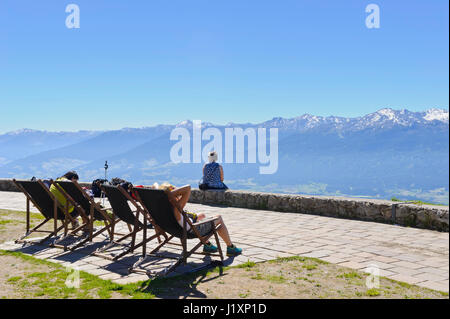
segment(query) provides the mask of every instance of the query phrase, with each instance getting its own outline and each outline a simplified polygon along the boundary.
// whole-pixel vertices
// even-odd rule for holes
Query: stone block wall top
[[[223,205],[223,206],[296,213],[313,214],[332,217],[344,218],[396,224],[400,225],[449,232],[449,207],[437,205],[420,205],[400,203],[387,200],[330,196],[294,195],[286,194],[266,193],[236,190],[218,191],[193,189],[189,202],[210,205]]]

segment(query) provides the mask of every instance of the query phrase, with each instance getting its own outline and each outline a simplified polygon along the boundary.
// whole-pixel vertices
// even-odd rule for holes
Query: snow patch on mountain
[[[427,121],[435,121],[435,120],[447,123],[449,122],[449,112],[448,110],[433,108],[426,111],[426,115],[423,118]]]

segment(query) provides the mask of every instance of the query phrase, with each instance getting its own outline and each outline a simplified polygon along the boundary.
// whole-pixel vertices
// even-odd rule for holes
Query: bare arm
[[[186,185],[175,189],[170,192],[171,197],[176,199],[178,206],[180,209],[184,209],[185,206],[189,199],[191,191],[191,187],[190,185]],[[174,209],[174,213],[177,220],[181,219],[181,215],[178,209]]]
[[[177,197],[186,193],[190,193],[191,187],[190,185],[184,185],[184,186],[177,188],[171,191],[171,194]]]
[[[224,179],[223,169],[222,166],[219,166],[220,170],[220,176],[222,183]]]

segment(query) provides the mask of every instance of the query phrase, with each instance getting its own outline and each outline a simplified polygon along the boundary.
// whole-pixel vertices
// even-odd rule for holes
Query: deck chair
[[[14,242],[19,243],[37,243],[41,244],[47,240],[54,236],[57,237],[59,232],[64,228],[64,235],[67,235],[69,222],[74,222],[76,215],[68,213],[68,206],[63,207],[42,181],[38,180],[30,181],[13,179],[13,183],[26,195],[26,233]],[[45,219],[34,228],[30,229],[30,202],[38,209]],[[38,241],[27,240],[26,238],[36,232],[49,233],[49,235]],[[51,231],[41,230],[41,227],[48,223],[48,222],[53,219],[53,230]],[[58,226],[58,221],[62,221],[62,226]]]
[[[210,222],[214,222],[215,218],[204,220],[193,224],[183,209],[182,210],[175,198],[170,193],[163,190],[140,188],[134,187],[133,191],[141,205],[145,208],[152,217],[154,221],[162,230],[170,235],[165,241],[161,243],[152,251],[148,254],[151,256],[158,252],[165,244],[174,244],[182,247],[182,251],[181,256],[176,258],[176,262],[164,270],[164,276],[174,270],[179,266],[187,262],[187,258],[193,254],[199,254],[219,257],[223,263],[223,255],[218,236],[217,231],[220,226],[213,226],[211,232],[202,237],[195,226]],[[200,252],[196,252],[202,245],[206,244],[211,236],[214,236],[218,247],[218,254],[213,254]],[[183,227],[180,226],[173,213],[174,206],[183,215],[184,221]],[[187,246],[187,239],[199,239],[198,244],[188,251]],[[152,273],[137,267],[145,260],[142,260],[133,266],[135,272],[143,272],[149,275]],[[177,243],[171,242],[172,238],[177,238],[181,240],[181,244]],[[194,233],[187,232],[187,223],[189,224]]]
[[[142,246],[142,254],[146,255],[146,244],[153,239],[157,238],[159,242],[162,242],[161,237],[168,238],[165,233],[160,231],[159,227],[153,227],[153,221],[123,187],[120,186],[100,185],[100,187],[105,194],[115,215],[122,221],[126,223],[130,231],[129,233],[116,240],[112,241],[103,247],[98,249],[94,254],[94,255],[113,260],[117,260],[127,254],[132,252]],[[115,245],[119,245],[127,248],[124,251],[114,257],[110,257],[102,253]],[[136,240],[136,235],[141,231],[143,231],[143,238],[141,242],[137,243]],[[147,234],[149,228],[155,228],[155,235],[148,237]],[[123,241],[128,238],[132,239],[129,244],[124,244]],[[131,202],[135,209],[135,211],[132,210],[128,202]],[[139,220],[141,214],[143,222]]]
[[[69,202],[74,206],[74,209],[78,211],[79,215],[83,216],[89,221],[76,228],[73,232],[74,233],[84,228],[89,230],[89,236],[83,240],[68,247],[72,251],[81,247],[88,242],[92,242],[94,238],[106,231],[108,231],[110,241],[114,241],[114,226],[120,219],[114,217],[114,215],[109,216],[106,209],[102,207],[89,196],[76,181],[50,181],[61,193],[66,199]],[[94,233],[94,221],[100,221],[104,222],[105,226]],[[61,241],[65,238],[62,238],[57,241]]]

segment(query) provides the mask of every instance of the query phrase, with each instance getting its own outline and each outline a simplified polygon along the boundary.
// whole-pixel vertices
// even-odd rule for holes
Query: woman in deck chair
[[[50,190],[50,191],[57,199],[64,208],[66,205],[66,199],[64,195],[60,193],[60,191],[53,185],[51,185]],[[78,181],[79,177],[77,173],[74,171],[70,171],[65,174],[56,180],[57,181]],[[68,204],[68,212],[75,217],[74,214],[74,208],[75,207],[70,204]],[[71,223],[74,229],[78,227],[79,225],[78,221],[75,218],[75,223]],[[83,223],[87,224],[90,221],[86,220],[84,216],[81,216],[83,220]]]
[[[231,240],[226,226],[221,216],[217,215],[214,222],[216,226],[220,226],[217,231],[219,235],[225,242],[227,246],[227,256],[236,256],[242,253],[242,249],[235,246]],[[172,193],[183,210],[190,196],[191,190],[190,184],[176,189],[174,186],[167,183],[165,183],[159,186],[159,189],[168,190]],[[201,236],[210,232],[212,227],[211,223],[206,223],[198,226],[197,228]],[[200,221],[206,217],[206,215],[202,213],[197,215],[192,213],[187,212],[188,217],[191,218],[193,223]],[[203,246],[203,251],[206,253],[215,253],[219,249],[208,241],[208,244]],[[175,217],[181,227],[183,227],[184,221],[182,214],[174,207],[173,210]],[[188,223],[187,228],[188,232],[193,232]]]

